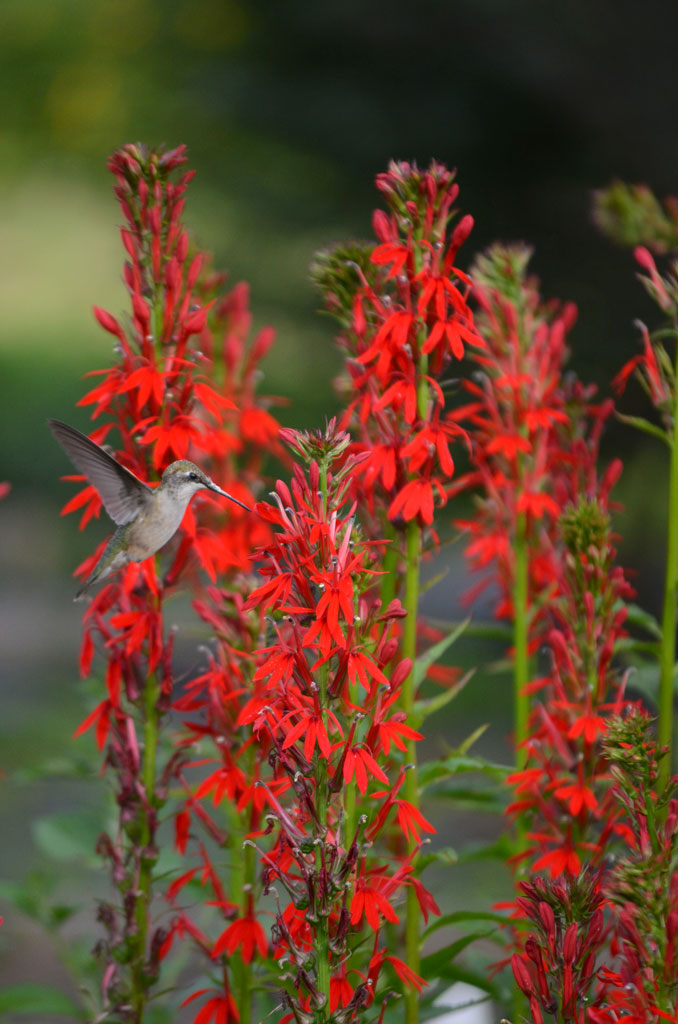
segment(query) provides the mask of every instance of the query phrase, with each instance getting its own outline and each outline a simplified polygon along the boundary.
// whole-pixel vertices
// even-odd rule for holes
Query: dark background
[[[534,267],[546,294],[576,301],[581,317],[571,337],[573,370],[608,393],[610,378],[637,349],[636,317],[653,322],[654,309],[635,280],[631,253],[616,250],[596,232],[591,216],[591,193],[615,178],[650,184],[660,196],[678,191],[677,83],[675,49],[678,9],[674,3],[485,1],[397,3],[215,0],[4,0],[0,12],[0,243],[0,477],[13,485],[0,510],[0,671],[2,675],[3,860],[0,874],[13,879],[45,866],[55,835],[35,820],[49,810],[90,809],[95,830],[100,784],[30,780],[35,766],[72,757],[71,735],[86,706],[76,664],[81,608],[71,605],[72,569],[104,532],[100,523],[84,537],[58,511],[71,490],[57,478],[68,468],[44,426],[47,415],[87,428],[86,416],[74,405],[85,389],[82,374],[110,363],[111,345],[90,314],[94,303],[118,313],[124,308],[117,213],[105,160],[114,148],[127,141],[186,143],[197,177],[190,187],[185,221],[234,281],[250,281],[255,325],[274,325],[279,339],[268,361],[265,390],[290,397],[286,423],[315,426],[336,408],[330,381],[338,365],[330,322],[319,316],[307,269],[314,250],[346,237],[370,235],[371,210],[379,202],[372,181],[392,157],[427,163],[433,157],[459,169],[460,208],[477,220],[464,260],[491,241],[523,239],[535,247]],[[622,454],[628,466],[618,493],[627,510],[619,517],[623,561],[634,569],[642,600],[657,608],[664,526],[663,455],[618,424],[607,433],[606,454]],[[489,700],[498,715],[484,749],[506,755],[509,703],[505,678],[489,677],[468,688],[430,744],[435,751],[481,723]],[[53,954],[29,921],[8,908],[0,939],[7,978],[63,980]],[[450,579],[429,604],[439,618],[456,618],[459,594],[469,584],[457,554]],[[502,884],[480,872],[474,883],[488,903],[502,895]],[[643,409],[636,390],[622,401],[627,412]]]

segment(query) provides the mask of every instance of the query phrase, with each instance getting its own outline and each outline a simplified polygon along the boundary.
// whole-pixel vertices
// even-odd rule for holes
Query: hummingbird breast
[[[163,488],[158,488],[152,499],[128,527],[127,544],[128,558],[133,561],[141,561],[154,554],[168,542],[179,527],[188,502],[177,502],[176,497],[165,492]]]

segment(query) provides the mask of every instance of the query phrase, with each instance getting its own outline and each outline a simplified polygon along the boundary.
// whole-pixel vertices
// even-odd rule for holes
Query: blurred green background
[[[0,4],[0,79],[4,99],[0,119],[0,479],[12,482],[11,494],[0,505],[0,611],[2,694],[2,877],[15,879],[44,866],[55,835],[33,823],[45,810],[98,807],[100,784],[51,780],[15,785],[14,772],[72,755],[70,736],[85,707],[76,665],[81,609],[71,604],[73,567],[103,534],[103,523],[84,537],[57,513],[71,489],[58,478],[68,467],[44,426],[49,415],[86,427],[86,416],[74,405],[85,389],[82,374],[110,363],[111,345],[90,314],[93,303],[117,312],[124,308],[117,212],[105,163],[112,150],[127,141],[188,145],[191,166],[199,172],[189,191],[185,222],[232,279],[250,281],[255,325],[273,324],[278,339],[267,365],[266,390],[291,398],[284,422],[312,426],[336,409],[330,382],[338,366],[330,322],[319,316],[307,269],[314,250],[346,237],[369,235],[375,176],[391,158],[442,161],[458,168],[461,208],[477,219],[464,259],[494,239],[530,241],[545,294],[576,300],[581,317],[572,337],[572,366],[582,378],[596,380],[606,394],[610,377],[637,349],[633,318],[653,319],[653,309],[634,279],[632,259],[598,236],[590,217],[591,191],[616,177],[649,183],[660,195],[678,191],[678,77],[674,68],[678,6],[666,0],[642,8],[633,0],[571,0],[565,6],[528,0],[432,0],[335,4],[298,0],[3,0]],[[662,554],[663,467],[659,451],[638,444],[625,428],[613,427],[605,444],[629,464],[618,494],[627,507],[619,522],[623,560],[634,568],[642,599],[655,609]],[[499,715],[482,748],[499,759],[507,756],[508,696],[493,676],[469,686],[429,744],[434,751],[460,739],[483,720],[488,700]],[[27,919],[6,908],[0,944],[4,980],[64,980],[56,958]],[[457,545],[448,582],[426,598],[429,610],[440,619],[459,617],[459,596],[468,584]],[[502,895],[502,882],[477,868],[476,886],[488,903]],[[624,406],[634,412],[641,401],[631,393]],[[436,820],[453,832],[444,807]],[[444,841],[460,845],[464,837],[447,834]]]

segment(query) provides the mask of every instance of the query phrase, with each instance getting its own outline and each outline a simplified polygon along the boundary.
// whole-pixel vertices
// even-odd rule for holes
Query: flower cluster
[[[113,156],[109,166],[116,179],[115,191],[125,220],[120,233],[127,256],[124,272],[132,312],[126,326],[105,310],[95,309],[96,319],[116,340],[117,362],[97,374],[102,379],[79,403],[94,406],[93,418],[103,420],[91,436],[100,444],[117,430],[115,457],[141,480],[152,484],[172,460],[191,456],[229,476],[234,496],[250,504],[258,462],[252,460],[250,477],[234,481],[231,457],[266,434],[269,449],[273,432],[265,407],[254,402],[252,380],[256,365],[270,343],[270,332],[262,332],[248,352],[242,347],[248,323],[245,292],[236,290],[219,304],[213,294],[218,281],[208,276],[205,255],[192,253],[181,218],[190,171],[176,177],[186,160],[183,146],[168,153],[128,145]],[[110,1009],[140,1021],[169,943],[167,928],[151,922],[159,818],[171,780],[187,756],[181,746],[160,762],[159,738],[174,686],[172,659],[174,631],[164,629],[164,599],[178,581],[191,581],[191,551],[213,580],[218,569],[246,564],[249,547],[239,511],[200,525],[190,506],[170,550],[168,570],[161,580],[154,559],[131,564],[96,591],[85,613],[80,668],[88,676],[97,648],[104,654],[106,695],[77,731],[95,725],[98,747],[106,749],[106,766],[115,775],[120,818],[118,835],[102,837],[98,848],[110,865],[118,902],[101,904],[100,919],[108,934],[98,948],[104,963],[103,996]],[[100,512],[101,500],[93,487],[85,486],[63,511],[82,510],[82,525]],[[78,570],[87,575],[100,554],[100,548]],[[252,528],[263,543],[270,533],[264,523]],[[245,404],[237,410],[229,394],[236,390]]]
[[[469,532],[471,539],[466,551],[472,570],[485,573],[472,596],[477,596],[491,581],[499,584],[501,594],[496,616],[511,619],[515,612],[516,550],[519,539],[528,546],[526,602],[534,625],[553,588],[558,573],[553,534],[564,496],[555,492],[555,481],[565,467],[576,471],[584,454],[576,447],[566,456],[564,434],[571,434],[570,406],[588,399],[580,390],[568,395],[563,384],[563,369],[567,357],[566,336],[577,315],[572,303],[559,307],[542,303],[537,280],[526,273],[531,251],[523,246],[506,247],[497,245],[476,259],[471,271],[474,283],[474,296],[480,309],[476,322],[487,348],[472,355],[478,371],[461,382],[470,401],[454,410],[454,419],[468,430],[472,448],[470,472],[457,480],[456,488],[480,487],[474,518],[457,523]],[[576,480],[571,490],[576,497]]]
[[[603,497],[581,498],[576,506],[568,506],[557,523],[564,545],[563,564],[556,595],[550,605],[550,625],[544,636],[552,657],[551,672],[530,684],[530,692],[541,696],[530,718],[525,767],[510,777],[517,796],[508,813],[520,816],[532,826],[525,853],[530,858],[532,870],[548,870],[553,877],[566,873],[577,875],[583,863],[601,861],[614,834],[616,806],[607,784],[609,768],[603,743],[610,714],[618,714],[629,704],[612,658],[619,640],[623,635],[627,612],[624,601],[633,594],[620,567],[615,567],[609,515]]]
[[[440,377],[453,360],[462,360],[467,345],[482,347],[468,302],[469,277],[455,265],[456,254],[472,230],[473,218],[465,215],[451,232],[449,226],[456,213],[453,206],[459,190],[450,171],[435,162],[425,171],[406,163],[392,163],[387,172],[377,176],[377,186],[388,204],[388,213],[377,209],[372,220],[379,245],[341,245],[317,257],[313,273],[328,309],[338,318],[342,331],[339,342],[345,354],[346,376],[341,385],[348,402],[342,423],[353,429],[357,449],[369,453],[360,478],[360,495],[373,510],[376,501],[387,505],[388,519],[396,524],[417,519],[423,525],[432,526],[435,504],[444,505],[447,499],[447,483],[455,471],[449,441],[460,432],[445,411],[445,399]]]
[[[667,444],[670,453],[664,593],[659,652],[658,733],[659,743],[670,751],[659,768],[663,783],[667,783],[672,761],[674,702],[674,681],[678,616],[678,335],[676,328],[676,316],[678,309],[678,238],[675,232],[675,220],[678,201],[674,198],[665,201],[664,210],[647,189],[626,189],[614,186],[598,196],[598,210],[606,209],[609,216],[599,219],[602,226],[617,240],[642,241],[633,254],[641,269],[640,280],[663,314],[664,322],[652,335],[641,322],[643,352],[627,362],[613,382],[621,393],[632,374],[638,378],[660,417],[661,427],[641,416],[622,416],[627,423]],[[656,253],[673,252],[666,272],[660,273],[650,249]],[[635,234],[619,229],[628,227],[629,221],[633,221]],[[623,203],[617,204],[621,192]]]
[[[398,600],[383,608],[378,596],[380,544],[363,540],[348,494],[365,457],[345,454],[350,439],[331,422],[324,433],[312,435],[286,431],[282,434],[307,471],[295,465],[290,487],[278,480],[272,504],[257,504],[257,512],[276,529],[272,542],[257,554],[261,585],[251,594],[246,606],[266,612],[271,622],[269,642],[260,650],[255,679],[264,687],[246,702],[240,719],[251,723],[255,738],[269,747],[275,782],[261,780],[276,841],[271,849],[260,851],[266,887],[274,895],[278,906],[273,932],[276,959],[289,962],[291,985],[284,998],[292,1020],[310,1022],[322,1010],[324,1021],[347,1022],[377,998],[377,984],[384,965],[390,964],[406,985],[420,987],[423,981],[378,941],[385,922],[398,922],[397,903],[408,886],[413,888],[425,916],[438,907],[412,871],[411,857],[377,860],[370,848],[393,827],[406,840],[421,844],[422,833],[434,831],[421,813],[400,793],[406,769],[389,778],[389,753],[420,737],[397,709],[399,692],[411,665],[399,658],[394,626],[404,614]],[[374,938],[365,946],[365,933]]]
[[[194,607],[213,637],[205,668],[186,682],[171,706],[183,723],[183,734],[176,744],[188,754],[198,745],[210,753],[196,762],[178,763],[174,774],[185,797],[174,811],[175,849],[192,866],[174,878],[165,895],[174,910],[162,955],[166,955],[175,939],[187,940],[211,971],[218,965],[218,984],[192,992],[185,1003],[200,1000],[195,1020],[225,1022],[249,1019],[253,1010],[254,969],[261,960],[266,967],[269,944],[260,917],[254,850],[242,846],[247,836],[258,834],[268,801],[262,778],[278,796],[285,784],[268,777],[269,744],[263,734],[254,743],[245,707],[252,700],[267,698],[257,670],[265,656],[256,652],[262,628],[262,616],[244,605],[252,586],[251,548],[271,541],[271,526],[258,515],[218,522],[212,512],[208,536],[213,537],[213,557],[220,579],[192,601]],[[267,328],[249,340],[250,317],[246,285],[238,285],[214,306],[209,325],[201,340],[203,351],[213,364],[212,377],[236,408],[223,416],[233,431],[231,444],[205,463],[211,474],[234,490],[236,479],[252,493],[260,492],[266,452],[283,457],[278,425],[269,410],[275,399],[257,394],[256,385],[261,376],[260,363],[273,338]],[[200,900],[185,904],[187,885],[194,896],[199,885]],[[229,862],[227,881],[223,876],[224,854]],[[220,282],[212,280],[205,283],[205,292]],[[192,779],[198,767],[203,775],[197,783]]]
[[[589,869],[577,876],[547,881],[541,878],[518,884],[521,894],[516,901],[520,910],[532,929],[525,940],[523,951],[512,956],[511,965],[516,983],[528,1000],[532,1024],[544,1024],[546,1014],[565,1024],[583,1024],[597,1020],[594,1014],[603,997],[596,988],[598,955],[604,949],[606,936],[603,909],[605,901],[601,888],[599,875]]]
[[[611,951],[619,957],[620,964],[605,974],[609,1001],[618,1013],[622,1011],[641,1021],[675,1020],[678,1012],[678,776],[658,790],[658,760],[667,753],[658,749],[651,735],[651,721],[646,711],[636,708],[610,722],[605,741],[605,749],[614,782],[612,793],[621,806],[623,837],[628,849],[610,872],[604,892],[615,908],[615,937]]]
[[[281,430],[272,411],[277,399],[259,394],[260,367],[274,337],[268,328],[252,336],[246,285],[224,292],[224,280],[190,244],[181,220],[187,184],[184,147],[167,152],[126,145],[109,161],[122,214],[130,311],[125,321],[96,308],[96,320],[115,340],[115,359],[79,404],[93,407],[94,438],[151,487],[171,462],[189,456],[256,513],[232,510],[209,498],[197,515],[190,507],[167,551],[107,578],[86,608],[80,662],[84,676],[103,660],[105,696],[77,730],[93,727],[118,804],[118,827],[97,844],[111,871],[113,897],[100,904],[103,1006],[98,1016],[143,1024],[161,972],[171,978],[170,951],[201,962],[200,979],[184,1000],[198,1024],[247,1024],[269,1012],[268,992],[283,989],[276,1012],[282,1024],[345,1024],[384,1020],[388,999],[402,989],[407,1024],[419,1021],[418,993],[471,936],[421,961],[421,919],[441,913],[421,879],[421,846],[435,830],[420,809],[421,788],[452,770],[499,769],[458,750],[445,762],[416,768],[420,724],[464,683],[428,700],[416,699],[424,674],[463,628],[436,635],[418,617],[421,556],[436,544],[435,509],[466,488],[476,490],[476,514],[466,522],[470,566],[500,587],[496,615],[512,623],[516,768],[510,778],[517,873],[510,959],[519,1005],[538,1024],[550,1016],[566,1024],[653,1024],[678,1018],[678,778],[669,779],[678,587],[678,364],[665,348],[678,311],[678,262],[660,274],[654,256],[678,248],[678,203],[619,185],[598,199],[598,218],[608,231],[635,244],[644,284],[672,325],[653,336],[643,327],[643,349],[616,377],[619,391],[636,373],[661,418],[661,427],[635,416],[631,422],[667,442],[671,453],[666,591],[662,626],[634,611],[652,640],[638,643],[626,634],[632,590],[616,559],[610,495],[622,463],[599,470],[600,438],[613,404],[564,373],[575,307],[542,301],[525,246],[494,246],[477,259],[469,277],[455,263],[474,222],[466,215],[453,226],[458,188],[446,167],[393,163],[376,181],[387,207],[374,213],[375,242],[343,244],[317,257],[313,274],[341,330],[346,408],[320,432]],[[182,586],[210,638],[201,667],[177,682],[164,602]],[[626,698],[621,648],[660,661],[659,736],[654,744],[647,714]],[[270,454],[291,466],[291,482],[277,481],[269,501],[259,501]],[[63,511],[81,511],[83,526],[102,509],[95,488],[85,485]],[[158,868],[161,820],[174,824],[174,869]],[[465,440],[471,465],[456,479],[451,441]],[[469,367],[456,408],[445,401],[458,368]],[[101,549],[77,570],[88,575]]]

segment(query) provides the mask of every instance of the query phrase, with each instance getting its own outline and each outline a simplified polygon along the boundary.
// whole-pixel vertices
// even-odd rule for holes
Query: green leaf
[[[472,669],[450,687],[444,690],[437,696],[430,698],[417,700],[414,704],[413,710],[415,719],[422,720],[435,712],[440,710],[456,697],[475,673],[475,669]]]
[[[33,919],[43,921],[44,915],[44,909],[56,885],[56,875],[42,871],[32,871],[24,880],[18,881],[4,880],[0,882],[0,897]]]
[[[420,1011],[420,1018],[421,1023],[428,1020],[438,1021],[443,1017],[447,1020],[447,1015],[454,1011],[448,1006],[448,998],[441,998],[449,993],[450,981],[464,982],[480,990],[498,1002],[497,998],[498,991],[496,979],[489,980],[487,967],[473,968],[466,964],[456,963],[451,965],[446,978],[442,979],[430,979],[429,984],[421,994]],[[473,1002],[477,1004],[488,1001],[479,995]],[[508,997],[504,1002],[510,1002]]]
[[[422,940],[426,939],[437,930],[448,925],[466,921],[491,921],[501,925],[506,925],[509,919],[505,916],[489,912],[457,911],[438,918],[422,933]]]
[[[467,619],[455,626],[448,634],[418,657],[416,658],[414,666],[413,677],[415,687],[422,683],[430,666],[437,662],[444,652],[455,642],[468,626],[470,618]]]
[[[421,584],[419,592],[420,596],[440,582],[449,574],[450,569],[447,566],[445,569],[426,581],[425,583]]]
[[[672,444],[671,438],[658,426],[645,419],[646,418],[623,414],[616,412],[616,417],[621,421],[649,435],[657,438],[671,448]]]
[[[428,792],[428,796],[433,799],[453,802],[457,808],[464,808],[494,814],[503,814],[506,809],[506,794],[503,789],[499,790],[476,789],[471,787],[448,787],[443,784],[431,786]]]
[[[489,723],[485,723],[472,732],[456,749],[454,753],[461,756],[465,755],[467,752],[484,733],[489,727]]]
[[[99,809],[90,811],[56,814],[40,818],[32,825],[33,837],[36,844],[42,851],[53,859],[64,862],[76,860],[96,867],[100,866],[100,861],[94,852],[98,837],[103,829],[104,824]]]
[[[443,759],[433,762],[423,762],[419,768],[419,778],[422,788],[454,775],[466,773],[478,773],[504,782],[507,775],[515,769],[513,767],[492,762],[482,757],[471,757],[462,752],[460,747],[459,752],[455,752]]]
[[[79,911],[80,907],[76,905],[56,904],[49,908],[50,922],[54,927],[59,927],[71,918]]]
[[[638,666],[634,666],[633,670],[629,672],[626,685],[627,690],[635,691],[644,696],[652,705],[657,706],[659,685],[659,666],[651,663]]]
[[[429,850],[425,853],[420,854],[417,860],[417,868],[419,872],[423,872],[426,867],[432,863],[437,862],[443,863],[444,865],[449,866],[456,864],[458,860],[458,855],[455,849],[451,847],[446,847],[441,849]]]
[[[640,640],[633,637],[623,637],[616,640],[614,647],[615,654],[631,654],[646,655],[654,659],[659,660],[661,646],[657,641]]]
[[[72,1020],[85,1020],[87,1016],[84,1010],[62,991],[56,988],[39,984],[19,984],[0,989],[0,1013],[25,1014],[51,1014],[69,1017]]]
[[[470,862],[491,859],[500,861],[503,865],[516,851],[511,837],[505,833],[495,840],[468,844],[458,853],[459,863]]]
[[[632,625],[642,628],[659,640],[663,639],[661,627],[656,618],[650,613],[638,605],[632,603],[627,605],[627,622]]]
[[[41,763],[22,767],[12,773],[12,778],[19,782],[24,783],[47,779],[85,779],[90,780],[96,772],[96,768],[90,759],[72,757],[74,758],[54,758]]]
[[[487,938],[494,935],[496,929],[491,929],[466,935],[446,946],[422,958],[420,972],[427,980],[440,977],[449,978],[449,972],[451,965],[451,961],[472,943],[480,938]]]

